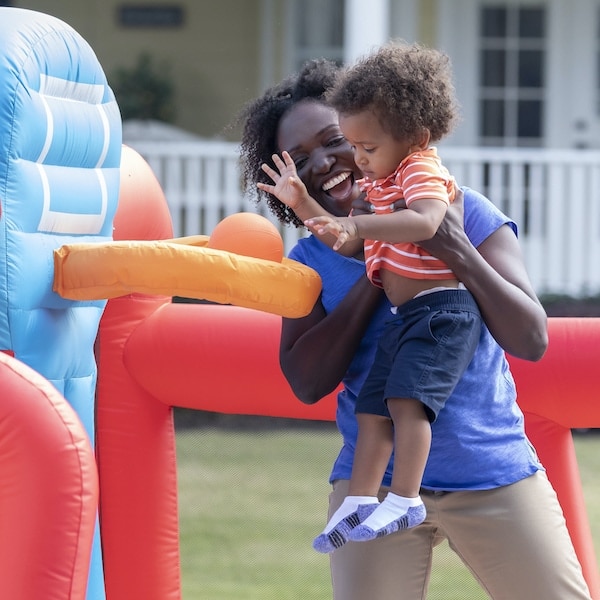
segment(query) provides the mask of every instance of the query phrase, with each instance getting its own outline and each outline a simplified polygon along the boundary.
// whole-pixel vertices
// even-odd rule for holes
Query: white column
[[[259,92],[265,90],[274,83],[275,73],[275,63],[274,59],[275,53],[275,45],[274,40],[276,28],[275,21],[273,16],[274,12],[273,0],[260,0],[259,9],[259,36],[260,57],[259,74],[260,85]]]
[[[390,33],[389,27],[390,19],[390,0],[345,0],[344,45],[344,60],[346,64],[351,64],[359,57],[368,53],[388,40]]]

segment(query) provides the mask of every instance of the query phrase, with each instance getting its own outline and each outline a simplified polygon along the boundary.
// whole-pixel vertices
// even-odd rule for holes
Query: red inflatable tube
[[[293,394],[279,367],[278,353],[281,318],[274,315],[233,306],[185,304],[169,304],[163,306],[135,329],[126,345],[124,357],[126,368],[140,386],[167,405],[231,414],[259,415],[316,420],[331,420],[335,418],[336,399],[334,394],[314,405],[302,404]]]
[[[509,357],[512,372],[516,381],[519,400],[523,410],[543,417],[566,428],[600,428],[600,403],[598,399],[598,383],[594,375],[600,364],[600,318],[565,318],[549,318],[549,347],[542,360],[536,363]]]
[[[559,499],[572,540],[585,578],[593,599],[600,599],[600,578],[597,560],[581,485],[580,475],[571,430],[535,414],[525,413],[527,434],[535,447]]]
[[[107,600],[181,600],[175,439],[172,408],[163,404],[137,384],[126,370],[123,361],[124,348],[132,332],[164,304],[170,302],[170,297],[135,294],[109,300],[101,321],[96,347],[98,374],[96,405],[96,440],[100,485],[100,519]],[[167,204],[161,189],[149,166],[139,154],[127,147],[123,147],[121,174],[120,202],[114,223],[114,240],[167,239],[172,237],[172,228]]]
[[[278,351],[280,321],[278,317],[241,308],[213,305],[190,305],[166,304],[138,326],[129,339],[124,354],[125,366],[139,385],[164,404],[224,413],[263,415],[304,419],[333,420],[335,416],[335,393],[313,406],[304,405],[294,397],[278,366]],[[519,393],[519,402],[526,415],[527,433],[536,447],[559,497],[586,578],[595,598],[600,598],[600,583],[595,554],[585,507],[570,427],[600,427],[600,404],[589,401],[597,395],[596,387],[589,376],[597,359],[594,355],[595,340],[600,338],[600,319],[549,319],[550,347],[545,357],[537,363],[511,359]]]
[[[95,460],[88,436],[73,409],[51,384],[35,371],[15,359],[0,352],[0,533],[2,540],[0,547],[0,596],[12,600],[85,600],[98,496],[98,484]]]
[[[97,390],[96,438],[100,481],[100,517],[107,600],[177,600],[181,599],[175,438],[172,409],[141,388],[132,378],[123,364],[123,350],[131,331],[153,314],[161,304],[170,300],[145,297],[125,297],[110,301],[103,316],[97,344],[99,375]]]
[[[598,399],[598,386],[593,375],[599,363],[600,318],[572,318],[549,318],[549,348],[541,361],[534,363],[508,357],[517,386],[519,403],[526,416],[526,427],[528,435],[536,449],[560,500],[569,530],[593,598],[600,598],[600,577],[584,499],[571,431],[572,428],[600,428],[600,403]]]

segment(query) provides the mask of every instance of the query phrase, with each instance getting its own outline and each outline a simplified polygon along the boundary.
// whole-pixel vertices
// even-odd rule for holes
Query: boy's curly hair
[[[326,99],[340,114],[352,115],[367,110],[373,110],[383,129],[397,139],[411,140],[426,127],[430,132],[431,142],[437,142],[450,132],[458,119],[459,111],[452,79],[452,72],[449,57],[440,51],[417,44],[393,41],[386,44],[373,54],[364,58],[341,74],[336,85],[327,92]]]
[[[340,68],[333,62],[325,59],[309,60],[299,72],[288,77],[280,83],[270,88],[260,97],[249,102],[242,110],[237,118],[237,122],[243,122],[243,130],[241,144],[241,168],[244,189],[257,204],[263,200],[271,212],[281,223],[290,224],[299,228],[305,226],[294,212],[273,196],[256,188],[256,182],[273,183],[260,167],[264,162],[274,167],[272,155],[281,151],[277,146],[277,133],[280,121],[286,112],[300,101],[325,102],[324,98],[325,92],[333,85]]]

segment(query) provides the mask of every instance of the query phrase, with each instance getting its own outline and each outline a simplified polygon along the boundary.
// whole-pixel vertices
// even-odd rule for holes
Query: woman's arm
[[[364,274],[336,308],[327,315],[319,299],[311,313],[306,317],[298,319],[283,319],[280,346],[280,362],[282,370],[296,396],[305,404],[313,404],[334,390],[345,374],[355,354],[375,311],[384,296],[382,290],[372,285]]]
[[[534,291],[526,271],[518,239],[508,225],[501,226],[475,249],[464,232],[462,192],[447,211],[447,215],[434,238],[420,244],[428,251],[447,264],[471,292],[477,301],[488,329],[503,349],[508,353],[519,358],[536,361],[542,357],[547,347],[548,341],[546,314]]]
[[[476,248],[468,240],[463,227],[463,205],[461,193],[449,208],[436,236],[422,244],[430,252],[448,264],[476,298],[490,332],[506,352],[520,358],[538,361],[544,353],[548,344],[546,315],[532,287],[524,265],[518,240],[508,225],[502,226]],[[280,362],[282,370],[297,397],[307,404],[315,403],[336,388],[346,372],[373,315],[384,293],[374,286],[363,275],[341,302],[328,316],[319,300],[308,316],[300,319],[283,319],[280,347]]]

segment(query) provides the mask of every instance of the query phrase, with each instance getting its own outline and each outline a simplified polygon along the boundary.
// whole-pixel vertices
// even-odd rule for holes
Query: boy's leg
[[[435,420],[472,358],[478,343],[481,321],[478,311],[462,310],[448,301],[448,306],[441,310],[413,315],[412,321],[396,331],[389,327],[380,340],[380,348],[388,348],[388,356],[392,356],[384,392],[387,410],[394,424],[395,454],[391,492],[376,510],[361,524],[350,531],[349,538],[354,541],[365,541],[419,525],[425,519],[425,508],[418,494],[431,443],[430,421]],[[376,400],[365,385],[357,401],[357,406],[372,405]],[[426,299],[435,303],[436,299],[446,303],[444,294],[440,293]]]
[[[408,399],[388,399],[388,406],[394,425],[394,458],[391,491],[398,495],[408,497],[418,497],[431,444],[431,426],[426,412],[423,405],[419,400]]]
[[[443,540],[436,537],[437,526],[429,517],[435,518],[435,508],[428,508],[428,520],[419,527],[404,531],[363,543],[349,543],[330,555],[330,562],[334,600],[365,600],[365,598],[375,598],[379,600],[425,600],[431,567],[432,547]],[[347,493],[348,481],[336,481],[330,496],[330,514],[334,512]],[[388,489],[380,491],[379,498],[383,500]]]
[[[313,542],[313,548],[320,552],[327,553],[338,549],[348,541],[351,530],[360,524],[378,506],[377,494],[393,449],[393,433],[391,419],[382,416],[371,414],[356,414],[359,427],[351,480],[347,496],[330,518],[324,530]]]
[[[376,414],[364,413],[357,413],[358,433],[352,471],[348,495],[377,496],[383,478],[391,457],[394,447],[394,431],[391,418]]]
[[[419,496],[419,492],[431,442],[431,429],[428,417],[422,404],[418,400],[394,398],[388,400],[387,405],[394,424],[394,460],[391,490],[384,500],[362,523],[350,532],[349,536],[352,541],[365,541],[393,533],[398,530],[411,528],[421,524],[425,517],[425,509]],[[354,470],[350,487],[354,489]]]

